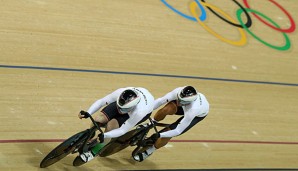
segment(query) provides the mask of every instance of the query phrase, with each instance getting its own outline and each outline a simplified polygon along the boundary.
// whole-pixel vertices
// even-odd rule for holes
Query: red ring
[[[287,29],[284,29],[278,28],[268,23],[268,22],[264,20],[256,14],[254,12],[253,14],[256,18],[265,24],[273,29],[274,29],[281,32],[290,33],[294,32],[296,28],[295,22],[291,16],[286,9],[285,9],[279,4],[273,0],[268,0],[271,1],[273,3],[285,13],[289,19],[291,23],[291,27]],[[247,8],[251,8],[250,7],[248,3],[247,0],[243,0],[244,3]]]

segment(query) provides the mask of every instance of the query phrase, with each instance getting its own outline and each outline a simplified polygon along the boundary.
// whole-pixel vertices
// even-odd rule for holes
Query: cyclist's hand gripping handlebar
[[[80,120],[82,118],[90,118],[92,122],[97,128],[101,133],[102,135],[103,133],[103,132],[100,128],[99,126],[89,113],[85,111],[81,110],[79,116]]]
[[[81,110],[78,116],[80,119],[85,118],[91,117],[90,116],[90,114],[88,112]]]

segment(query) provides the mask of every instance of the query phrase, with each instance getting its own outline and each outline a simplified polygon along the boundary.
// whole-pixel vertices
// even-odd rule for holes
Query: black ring
[[[243,6],[235,0],[233,0],[244,12],[247,18],[247,23],[244,25],[248,28],[250,28],[252,24],[252,21],[250,16]],[[217,13],[211,8],[207,6],[208,9],[214,14],[218,17],[225,21],[226,22],[234,26],[242,28],[244,27],[240,24],[237,24],[230,21],[226,19]],[[205,2],[205,0],[200,0],[203,2]]]

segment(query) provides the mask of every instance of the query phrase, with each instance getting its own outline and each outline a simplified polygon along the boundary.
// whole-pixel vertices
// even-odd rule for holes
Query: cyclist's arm
[[[163,138],[168,137],[168,138],[180,135],[191,123],[195,116],[188,115],[186,114],[185,116],[180,122],[174,130],[172,130],[164,132],[161,133],[160,136],[161,137]]]
[[[154,110],[167,103],[173,100],[176,100],[177,98],[177,94],[179,90],[179,88],[177,88],[172,91],[168,93],[164,96],[155,100],[154,103]]]
[[[117,100],[117,98],[119,95],[123,90],[123,88],[119,88],[121,89],[118,89],[110,94],[109,94],[101,99],[98,100],[92,104],[90,108],[89,108],[87,112],[92,115],[93,114],[99,110],[99,109],[105,105],[107,105]]]

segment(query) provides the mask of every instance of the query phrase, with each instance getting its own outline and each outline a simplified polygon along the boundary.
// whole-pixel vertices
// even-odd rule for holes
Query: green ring
[[[247,32],[256,39],[265,45],[271,48],[282,51],[288,50],[291,46],[291,43],[289,38],[286,33],[283,33],[283,35],[285,38],[286,42],[284,46],[276,46],[266,42],[257,36],[249,30],[243,22],[241,18],[241,13],[242,15],[243,11],[244,10],[240,9],[238,10],[237,11],[237,17],[240,23]],[[262,13],[258,11],[248,8],[244,9],[248,12],[251,12],[255,13],[264,18],[270,22],[275,26],[278,28],[282,28],[280,26],[271,19]]]

